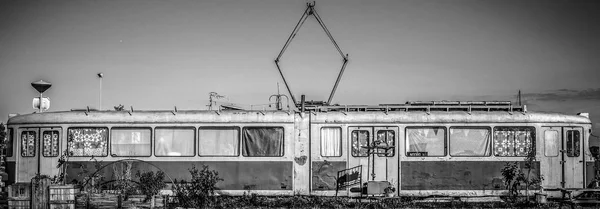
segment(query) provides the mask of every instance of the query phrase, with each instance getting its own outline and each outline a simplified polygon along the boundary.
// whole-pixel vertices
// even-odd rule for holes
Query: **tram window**
[[[13,131],[15,131],[11,128],[9,128],[7,129],[8,135],[8,139],[6,141],[6,157],[12,157],[13,155]]]
[[[281,127],[244,127],[243,130],[243,143],[242,152],[243,156],[254,157],[278,157],[284,155],[284,135],[283,137],[284,129]]]
[[[55,157],[59,155],[59,132],[57,131],[44,131],[42,135],[43,135],[42,140],[43,138],[43,156],[46,157]]]
[[[320,146],[321,156],[326,157],[337,157],[341,156],[342,153],[341,148],[341,128],[337,127],[323,127],[322,129],[321,127],[320,137],[321,141]]]
[[[195,138],[195,128],[155,128],[155,156],[194,156]]]
[[[239,156],[239,128],[235,127],[201,127],[199,130],[199,156]]]
[[[355,157],[367,157],[368,155],[368,148],[364,148],[369,146],[370,136],[369,132],[365,130],[355,130],[351,132],[352,144],[352,156]]]
[[[68,128],[68,149],[71,156],[107,156],[108,136],[108,128]]]
[[[567,156],[570,157],[579,157],[580,155],[580,135],[579,131],[575,130],[567,130],[567,143],[566,141],[567,147]]]
[[[412,157],[437,156],[445,156],[446,154],[445,127],[406,127],[407,139],[407,156]]]
[[[395,131],[391,130],[379,130],[378,132],[377,130],[376,140],[380,142],[380,146],[385,146],[394,147],[395,145]],[[384,154],[378,154],[378,156],[383,157],[393,157],[395,154],[395,149],[391,148],[393,149],[388,149],[386,153]]]
[[[151,128],[112,128],[111,131],[111,156],[151,156]]]
[[[34,157],[36,152],[36,139],[37,135],[35,131],[22,131],[21,134],[21,156],[26,157]]]
[[[546,130],[544,133],[545,152],[545,156],[551,157],[556,156],[558,156],[559,150],[559,134],[557,130]]]
[[[535,150],[529,150],[534,147],[535,137],[535,129],[532,127],[494,127],[494,146],[495,156],[511,157],[512,156],[527,156],[529,152]]]
[[[491,132],[490,128],[463,127],[458,128],[452,127],[450,129],[450,156],[491,156]]]

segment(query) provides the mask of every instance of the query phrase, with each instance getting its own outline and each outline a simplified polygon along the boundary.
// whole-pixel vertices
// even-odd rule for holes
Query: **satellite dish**
[[[32,105],[34,109],[40,109],[44,111],[49,109],[50,105],[50,99],[47,97],[43,97],[42,100],[41,105],[41,109],[40,106],[40,98],[38,97],[34,97],[33,100]]]
[[[41,80],[40,81],[32,82],[31,84],[40,94],[44,92],[52,86],[52,84],[48,82]]]

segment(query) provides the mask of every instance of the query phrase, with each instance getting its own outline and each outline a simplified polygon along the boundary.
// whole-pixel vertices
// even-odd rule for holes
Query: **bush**
[[[216,184],[220,181],[224,180],[218,177],[218,172],[213,170],[209,170],[208,166],[204,165],[201,171],[196,168],[197,167],[192,167],[189,171],[191,175],[191,180],[189,183],[183,180],[175,184],[175,195],[178,201],[180,206],[185,207],[205,207],[209,205],[209,203],[214,202],[214,194],[217,189]]]
[[[153,196],[159,194],[157,193],[167,185],[164,181],[165,174],[161,171],[157,171],[155,174],[153,171],[143,172],[143,173],[138,170],[135,176],[139,178],[139,190],[140,190],[142,194],[146,196],[144,201],[146,201],[152,198]]]

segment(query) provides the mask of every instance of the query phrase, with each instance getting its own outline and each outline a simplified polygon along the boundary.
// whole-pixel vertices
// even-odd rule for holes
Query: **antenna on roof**
[[[521,97],[521,90],[519,90],[518,93],[518,105],[521,106],[522,106]]]

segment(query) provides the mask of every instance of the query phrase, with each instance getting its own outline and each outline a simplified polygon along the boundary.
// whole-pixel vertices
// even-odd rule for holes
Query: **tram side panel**
[[[171,152],[162,152],[157,129],[174,126],[154,125],[147,127],[153,129],[152,140],[152,155],[145,157],[132,157],[116,155],[113,146],[104,157],[95,157],[93,161],[90,156],[82,157],[71,157],[68,162],[67,177],[67,182],[72,183],[86,181],[86,177],[90,177],[98,166],[107,166],[98,173],[103,177],[102,182],[109,182],[115,180],[124,175],[131,175],[135,180],[136,171],[163,171],[169,177],[164,181],[190,181],[189,169],[193,167],[200,169],[205,165],[209,166],[209,169],[217,171],[222,180],[216,184],[221,192],[235,195],[250,191],[254,193],[268,195],[288,195],[293,194],[294,184],[294,157],[295,153],[294,134],[295,126],[291,123],[280,124],[258,123],[251,124],[238,124],[195,126],[183,126],[175,128],[191,128],[194,141],[189,155],[175,154]],[[235,154],[227,156],[204,155],[200,153],[203,139],[199,132],[202,128],[219,130],[219,127],[236,127],[239,132],[236,137]],[[258,150],[255,142],[268,133],[261,128],[272,129],[282,128],[283,132],[282,151],[264,149]],[[114,125],[112,129],[110,140],[117,140],[113,134],[115,128],[122,128],[130,125]],[[112,163],[116,161],[131,158],[141,161]],[[210,151],[205,148],[201,150]],[[250,129],[254,129],[251,134]],[[281,152],[281,157],[277,153]]]

